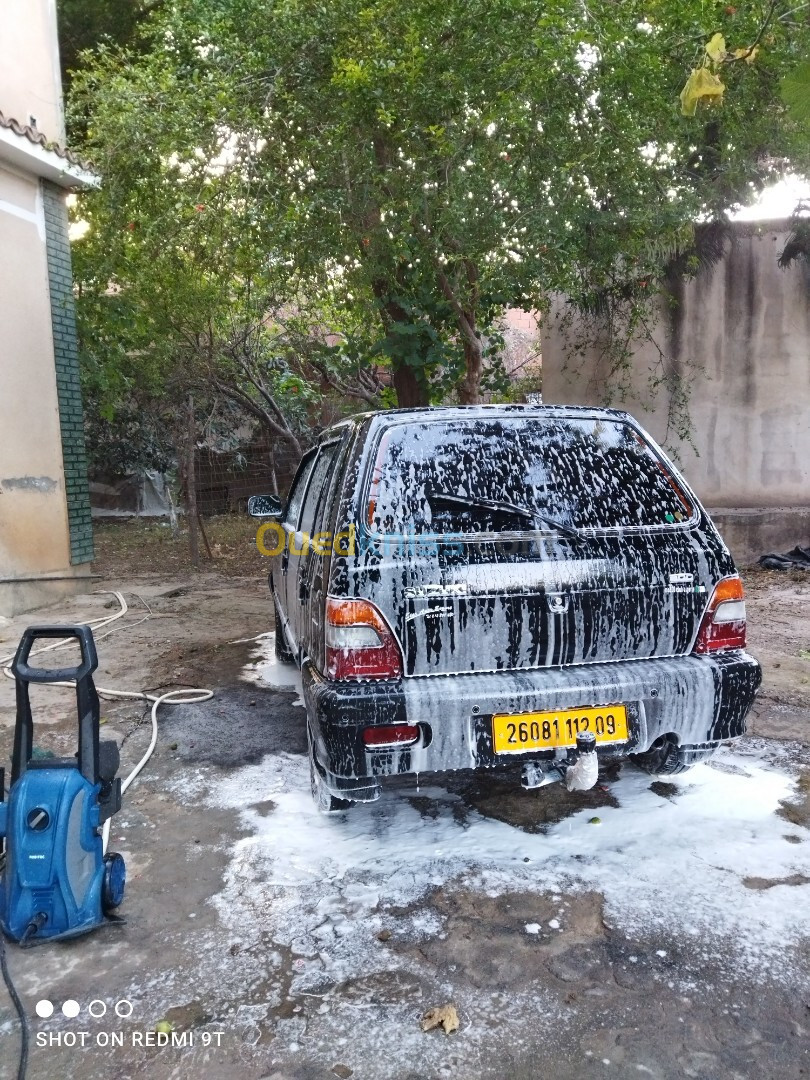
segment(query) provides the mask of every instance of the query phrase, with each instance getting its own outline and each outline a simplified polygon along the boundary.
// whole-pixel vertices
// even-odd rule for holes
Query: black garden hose
[[[8,970],[4,935],[0,929],[0,969],[10,997],[19,1018],[21,1029],[21,1041],[18,1071],[17,1076],[18,1080],[25,1080],[28,1061],[29,1037],[26,1016],[21,1002]]]

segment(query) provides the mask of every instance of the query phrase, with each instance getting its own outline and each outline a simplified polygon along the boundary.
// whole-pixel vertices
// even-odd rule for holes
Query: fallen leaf
[[[449,1003],[434,1008],[425,1013],[421,1020],[421,1028],[423,1032],[442,1027],[447,1035],[459,1029],[459,1020],[456,1008],[453,1004]]]

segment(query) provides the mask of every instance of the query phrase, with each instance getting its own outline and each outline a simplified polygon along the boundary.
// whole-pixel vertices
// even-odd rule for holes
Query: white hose
[[[155,748],[158,734],[157,712],[161,704],[171,700],[175,704],[190,704],[202,702],[213,698],[213,691],[205,689],[183,689],[168,692],[158,696],[138,692],[98,690],[108,696],[141,699],[153,702],[151,713],[152,735],[149,746],[141,759],[122,782],[121,789],[122,794],[127,790],[149,760]],[[104,823],[102,834],[104,853],[107,849],[112,818],[108,818]]]
[[[161,704],[170,701],[174,704],[190,704],[199,703],[213,698],[213,690],[195,688],[174,690],[158,695],[148,693],[96,687],[99,697],[118,699],[129,699],[149,701],[153,703],[151,713],[152,735],[149,746],[141,759],[122,782],[121,789],[122,794],[127,790],[149,760],[155,748],[158,734],[157,712]],[[130,610],[121,592],[114,591],[113,595],[118,599],[121,608],[112,616],[88,624],[94,632],[121,618]],[[75,637],[68,637],[30,652],[30,657],[59,648],[76,641]],[[8,663],[15,658],[13,653],[0,659],[4,675],[11,679],[15,678]],[[102,829],[103,851],[106,852],[109,838],[111,819],[106,820]],[[60,681],[43,685],[75,688],[75,681]],[[99,641],[108,635],[100,635]],[[140,623],[151,617],[147,615]],[[130,622],[129,626],[139,625]]]
[[[113,595],[118,599],[120,607],[118,612],[105,618],[88,624],[94,632],[99,629],[119,619],[129,611],[128,606],[122,594],[117,591],[113,591]],[[54,650],[76,641],[74,637],[60,639],[50,644],[31,651],[30,655],[37,655]],[[0,659],[0,663],[3,667],[4,673],[7,677],[13,679],[14,677],[10,670],[6,665],[14,659],[15,652]]]

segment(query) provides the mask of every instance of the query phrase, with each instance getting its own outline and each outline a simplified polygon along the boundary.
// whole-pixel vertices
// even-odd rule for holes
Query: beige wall
[[[776,263],[790,233],[785,222],[736,225],[734,240],[722,262],[684,286],[679,307],[663,310],[653,335],[670,361],[684,372],[690,359],[697,364],[689,405],[699,457],[689,446],[679,444],[682,470],[705,504],[715,507],[810,507],[810,266],[802,262],[783,272]],[[604,400],[604,380],[596,347],[572,364],[569,372],[562,370],[568,346],[553,317],[546,322],[543,344],[543,396],[546,403],[602,404]],[[662,387],[654,401],[649,391],[649,374],[658,372],[659,351],[648,343],[636,354],[631,381],[639,400],[622,404],[662,443],[666,436],[667,394]]]
[[[45,243],[45,227],[37,180],[0,169],[0,579],[52,572],[70,573],[67,517],[55,373]]]
[[[0,0],[0,111],[28,125],[32,116],[37,120],[37,128],[50,140],[62,142],[64,138],[61,99],[61,85],[57,33],[56,0]]]

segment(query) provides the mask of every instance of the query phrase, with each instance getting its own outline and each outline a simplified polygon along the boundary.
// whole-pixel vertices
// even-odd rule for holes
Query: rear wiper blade
[[[468,508],[472,507],[492,510],[496,512],[506,512],[527,520],[533,520],[537,515],[528,509],[508,502],[504,502],[482,498],[474,498],[437,491],[427,491],[428,500],[436,500],[452,505]]]
[[[483,498],[473,498],[453,495],[449,493],[431,491],[427,493],[428,500],[433,499],[454,505],[466,507],[478,507],[498,512],[504,512],[509,513],[531,522],[542,522],[561,534],[570,538],[579,540],[583,537],[578,531],[554,518],[534,510],[505,501],[490,500]]]
[[[534,512],[532,516],[534,519],[547,525],[556,531],[569,538],[579,540],[583,539],[582,534],[575,529],[553,518],[541,513]]]

